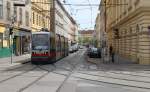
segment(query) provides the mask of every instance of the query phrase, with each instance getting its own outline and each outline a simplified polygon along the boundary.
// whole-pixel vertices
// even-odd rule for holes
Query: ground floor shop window
[[[0,33],[0,48],[3,48],[3,33]]]

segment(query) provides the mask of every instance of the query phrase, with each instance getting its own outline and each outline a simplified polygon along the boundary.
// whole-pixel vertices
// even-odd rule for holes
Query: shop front
[[[30,47],[31,41],[31,33],[29,30],[28,32],[21,29],[19,31],[15,31],[14,35],[13,36],[13,53],[17,56],[24,55],[25,54],[29,54],[31,49],[30,50],[31,45]]]
[[[11,54],[9,42],[9,37],[6,36],[5,33],[6,28],[2,26],[0,26],[0,58],[9,57]]]

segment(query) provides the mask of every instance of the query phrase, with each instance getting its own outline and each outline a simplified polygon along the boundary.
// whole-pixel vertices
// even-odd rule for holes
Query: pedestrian
[[[114,63],[114,56],[115,54],[112,46],[110,46],[109,51],[109,52],[111,59],[112,63]]]

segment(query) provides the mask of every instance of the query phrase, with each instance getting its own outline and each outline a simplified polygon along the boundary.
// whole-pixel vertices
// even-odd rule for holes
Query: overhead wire
[[[90,1],[88,0],[91,10],[91,28],[93,23],[92,22],[92,16],[93,18],[92,10],[93,12],[92,7]]]
[[[77,4],[73,3],[69,3],[69,1],[67,0],[67,2],[65,1],[66,2],[62,4],[65,6],[70,6],[67,8],[70,8],[70,12],[72,16],[73,15],[75,17],[76,17],[78,12],[84,10],[90,10],[91,12],[91,17],[90,24],[91,24],[90,28],[93,28],[93,25],[91,25],[95,22],[92,21],[93,17],[93,13],[92,15],[93,11],[93,7],[96,8],[94,7],[99,7],[99,4],[91,4],[89,0],[88,1],[88,3],[81,3]],[[84,8],[77,9],[73,8],[75,9],[71,8],[74,7],[76,6],[81,7],[85,7]],[[88,7],[90,8],[85,8],[86,7]],[[87,24],[89,24],[88,22]],[[86,1],[87,1],[88,0],[86,0]]]
[[[70,14],[73,16],[74,9],[72,7],[70,3],[69,8],[70,6]],[[69,3],[69,0],[65,1],[67,0],[64,1]],[[66,4],[65,2],[64,5]]]

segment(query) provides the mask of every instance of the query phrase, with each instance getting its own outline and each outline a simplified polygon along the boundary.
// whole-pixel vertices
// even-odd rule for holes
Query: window
[[[26,11],[26,26],[29,26],[29,12]]]
[[[38,22],[40,23],[38,23],[40,27],[41,25],[40,14],[38,19],[40,20]]]
[[[36,23],[38,26],[38,21],[39,21],[38,17],[38,13],[36,16]]]
[[[7,7],[6,5],[7,9],[7,19],[10,20],[11,20],[11,12],[10,14],[11,10],[10,2],[7,2]]]
[[[14,6],[14,12],[15,18],[15,22],[17,22],[17,8],[18,7]]]
[[[40,27],[42,24],[42,16],[40,16],[39,20],[40,18]]]
[[[23,17],[22,12],[22,7],[21,9],[20,7],[19,12],[20,17],[19,18],[20,24],[22,24],[22,15]]]
[[[4,17],[3,16],[3,0],[0,0],[0,18]]]
[[[32,23],[35,24],[35,13],[33,11],[32,16]]]

